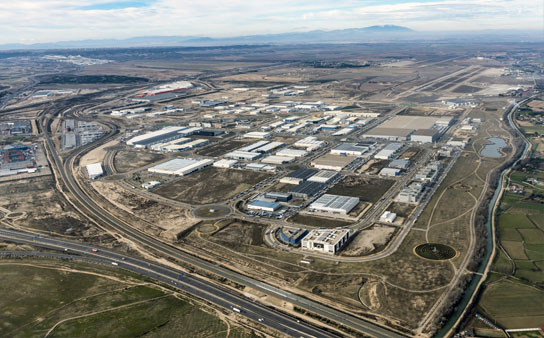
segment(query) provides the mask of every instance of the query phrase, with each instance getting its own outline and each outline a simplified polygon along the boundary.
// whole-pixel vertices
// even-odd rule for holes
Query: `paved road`
[[[53,162],[51,166],[57,169],[55,173],[72,195],[71,201],[80,211],[101,226],[110,229],[139,244],[152,249],[167,257],[171,257],[230,280],[237,283],[260,291],[266,294],[274,296],[324,317],[340,323],[355,330],[377,337],[403,337],[389,329],[382,327],[338,310],[262,282],[207,261],[199,257],[194,256],[144,233],[122,220],[117,218],[104,209],[85,193],[72,174],[73,163],[82,154],[108,141],[117,135],[119,129],[114,125],[110,125],[111,131],[103,138],[95,142],[77,149],[69,154],[63,161],[59,158],[47,127],[52,121],[44,116],[41,122],[44,127],[47,150]]]
[[[103,249],[93,252],[94,247],[70,241],[40,236],[34,234],[11,230],[0,229],[0,239],[8,241],[64,251],[62,254],[47,252],[5,252],[0,255],[10,255],[31,256],[51,258],[62,258],[111,265],[115,263],[117,267],[122,268],[152,278],[224,308],[229,309],[235,307],[241,310],[240,315],[256,321],[260,319],[262,324],[275,329],[287,335],[294,337],[339,337],[334,334],[300,321],[286,314],[273,310],[229,290],[210,283],[196,276],[185,274],[180,277],[180,272],[153,262]]]

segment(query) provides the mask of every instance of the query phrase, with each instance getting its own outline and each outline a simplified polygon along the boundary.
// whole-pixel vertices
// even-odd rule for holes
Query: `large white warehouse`
[[[103,175],[103,171],[101,163],[91,163],[93,164],[88,164],[86,167],[87,173],[88,171],[89,178],[93,180]]]
[[[189,158],[177,158],[158,165],[150,168],[147,170],[150,172],[169,175],[184,176],[201,169],[209,166],[213,164],[213,160],[206,159],[202,160]]]
[[[342,196],[329,194],[324,194],[310,205],[310,208],[319,211],[347,215],[359,202],[359,198],[355,197]]]

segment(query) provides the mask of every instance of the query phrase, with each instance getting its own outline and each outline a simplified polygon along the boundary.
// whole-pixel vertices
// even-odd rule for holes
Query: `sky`
[[[305,31],[318,29],[327,30],[365,27],[375,25],[402,25],[418,31],[470,31],[498,29],[540,30],[544,33],[544,0],[358,0],[151,0],[0,0],[0,44],[11,43],[31,43],[94,39],[122,39],[140,36],[200,36],[219,37]]]

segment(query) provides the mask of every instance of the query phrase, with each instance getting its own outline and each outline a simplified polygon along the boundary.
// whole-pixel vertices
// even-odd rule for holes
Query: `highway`
[[[136,229],[126,222],[112,215],[95,202],[82,188],[72,174],[72,167],[82,154],[110,140],[118,134],[118,128],[114,125],[107,135],[98,141],[79,148],[69,154],[63,161],[58,155],[50,134],[48,127],[52,120],[43,114],[41,119],[46,143],[46,148],[51,162],[51,167],[55,169],[55,176],[71,195],[68,199],[79,211],[100,226],[123,236],[137,243],[160,253],[164,256],[173,258],[237,283],[260,291],[266,294],[274,296],[326,318],[330,319],[360,332],[377,337],[402,337],[402,335],[388,329],[319,303],[273,286],[207,261],[199,257],[194,256]]]
[[[234,293],[229,290],[207,282],[196,276],[186,274],[146,260],[103,249],[93,252],[94,247],[70,241],[40,236],[30,233],[10,230],[0,229],[0,239],[7,241],[63,251],[63,254],[47,252],[16,252],[2,253],[2,255],[17,255],[80,260],[113,266],[131,271],[141,275],[149,277],[226,309],[231,309],[235,307],[241,310],[238,315],[251,319],[293,337],[339,337],[334,334],[295,319],[289,316]]]

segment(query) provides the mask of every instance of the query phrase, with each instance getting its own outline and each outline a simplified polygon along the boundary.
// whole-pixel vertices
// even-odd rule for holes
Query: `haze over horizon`
[[[237,36],[354,28],[376,25],[399,25],[423,32],[496,30],[501,29],[544,31],[544,2],[537,0],[430,0],[408,1],[404,0],[368,1],[338,0],[333,5],[328,1],[320,0],[308,1],[264,0],[257,3],[240,0],[193,2],[181,2],[174,0],[138,0],[134,1],[90,0],[71,1],[65,0],[23,0],[16,2],[0,3],[0,44],[18,43],[27,44],[90,39],[124,39],[140,36],[203,36],[216,38]]]

